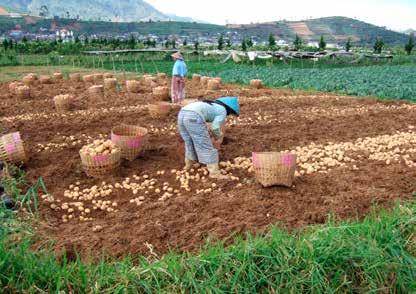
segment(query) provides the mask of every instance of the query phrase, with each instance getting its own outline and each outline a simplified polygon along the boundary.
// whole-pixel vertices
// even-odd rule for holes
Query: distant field
[[[317,62],[296,60],[288,63],[281,62],[257,61],[255,65],[247,62],[236,64],[232,62],[222,63],[223,57],[208,57],[200,58],[190,55],[186,57],[190,77],[194,73],[210,76],[221,76],[227,83],[248,84],[253,79],[260,79],[269,87],[331,92],[357,96],[372,96],[385,99],[404,99],[410,101],[416,101],[416,72],[415,68],[416,60],[415,56],[398,56],[391,62],[370,63],[366,61],[355,64],[351,64],[341,61],[335,61],[325,60]],[[160,54],[158,55],[92,56],[64,56],[26,55],[16,56],[11,59],[7,57],[0,58],[0,65],[24,65],[23,70],[32,71],[40,65],[49,73],[60,69],[64,71],[76,71],[82,68],[98,70],[110,70],[120,74],[134,73],[138,74],[164,72],[170,75],[173,64],[168,55]],[[7,67],[0,67],[0,80],[10,80],[16,78],[15,71],[20,67],[13,67],[12,71]]]
[[[266,85],[273,87],[283,87],[297,89],[336,92],[342,94],[361,96],[373,96],[381,98],[400,99],[404,99],[416,102],[416,74],[415,67],[411,65],[395,66],[383,65],[385,66],[353,67],[325,69],[284,69],[265,67],[260,68],[238,67],[232,69],[221,71],[207,72],[206,75],[218,75],[228,82],[235,83],[247,83],[252,79],[262,79]]]

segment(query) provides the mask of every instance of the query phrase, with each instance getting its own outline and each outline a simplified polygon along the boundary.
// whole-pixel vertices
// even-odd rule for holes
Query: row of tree
[[[28,41],[25,37],[19,42],[8,39],[3,39],[2,46],[4,51],[12,50],[24,54],[48,54],[52,52],[56,52],[63,55],[70,54],[77,54],[83,51],[92,50],[106,50],[131,49],[156,48],[158,44],[156,40],[149,38],[142,40],[138,40],[132,35],[129,39],[109,38],[96,38],[92,39],[84,38],[82,41],[76,36],[73,42],[65,42],[61,39],[48,41]],[[220,50],[235,48],[229,38],[225,39],[222,34],[218,40],[217,48]],[[311,50],[315,48],[308,47],[298,34],[292,44],[293,49],[299,51],[303,49]],[[410,34],[408,42],[405,45],[404,49],[410,56],[416,45],[414,34]],[[246,51],[254,47],[254,41],[250,38],[243,38],[240,46],[241,50]],[[175,39],[165,39],[161,45],[165,48],[177,49],[179,45]],[[386,45],[381,38],[378,38],[373,46],[374,52],[380,54]],[[268,40],[268,50],[274,50],[278,49],[275,37],[271,34]],[[321,36],[317,50],[324,51],[327,47],[327,43],[323,35]],[[352,40],[349,38],[345,45],[345,49],[348,53],[353,45]],[[198,41],[194,41],[193,46],[195,50],[199,50],[200,44]],[[188,40],[184,39],[182,46],[188,46]]]
[[[405,45],[405,51],[410,55],[415,47],[416,45],[415,38],[414,34],[411,34],[408,41]],[[299,35],[296,34],[295,39],[293,43],[293,47],[296,51],[300,51],[306,47],[304,42]],[[377,38],[373,47],[375,53],[380,54],[385,46],[383,39]],[[277,49],[277,45],[276,40],[273,34],[269,34],[268,47],[271,51]],[[245,51],[249,48],[253,47],[253,42],[251,38],[244,38],[241,45],[242,50]],[[218,49],[220,50],[224,49],[225,42],[227,47],[231,47],[230,40],[228,39],[224,42],[224,37],[221,35],[218,41]],[[318,44],[318,51],[325,51],[327,47],[327,43],[323,35],[322,35]],[[349,53],[353,45],[350,37],[345,44],[345,50]]]

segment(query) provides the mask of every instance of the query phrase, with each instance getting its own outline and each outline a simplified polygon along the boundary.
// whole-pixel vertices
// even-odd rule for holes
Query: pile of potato
[[[82,154],[86,156],[93,157],[97,155],[106,155],[115,154],[119,152],[120,152],[120,150],[111,140],[99,139],[97,140],[96,140],[92,143],[83,147],[82,148],[80,152]]]
[[[59,142],[50,142],[43,144],[39,143],[36,145],[37,149],[37,152],[50,151],[57,151],[62,150],[66,148],[77,146],[83,144],[88,144],[94,141],[96,139],[92,137],[85,134],[80,135],[82,136],[67,136],[63,135],[59,137]],[[105,135],[101,134],[98,136],[101,138],[105,138]],[[57,135],[60,136],[59,132]]]
[[[86,117],[90,118],[95,117],[101,117],[106,116],[109,114],[124,114],[128,112],[138,112],[141,110],[148,109],[147,105],[131,105],[133,106],[128,106],[114,107],[94,109],[82,110],[75,111],[67,113],[41,112],[43,113],[28,113],[20,115],[16,115],[7,117],[3,117],[2,120],[7,122],[22,121],[31,121],[39,119],[53,119],[73,117]]]

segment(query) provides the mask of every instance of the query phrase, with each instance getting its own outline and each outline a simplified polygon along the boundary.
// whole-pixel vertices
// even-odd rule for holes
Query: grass
[[[133,257],[116,260],[105,258],[98,262],[84,262],[77,258],[71,260],[64,257],[58,260],[49,248],[34,252],[30,247],[35,237],[28,224],[23,222],[12,213],[0,207],[0,216],[6,229],[0,230],[0,288],[3,293],[56,293],[60,292],[85,293],[253,293],[261,292],[274,293],[414,293],[416,289],[416,201],[405,204],[397,203],[394,209],[388,212],[375,209],[365,220],[357,221],[336,222],[331,219],[326,225],[312,226],[300,231],[291,233],[274,226],[266,236],[249,236],[237,239],[233,245],[226,247],[221,242],[209,243],[197,254],[184,254],[170,253],[160,258]]]
[[[415,236],[416,232],[415,203],[404,206],[399,205],[390,213],[374,214],[361,222],[331,223],[291,235],[280,229],[274,227],[266,237],[250,236],[245,240],[237,240],[234,246],[226,247],[219,243],[209,245],[197,255],[182,255],[171,253],[156,261],[149,261],[142,257],[139,263],[134,263],[130,257],[119,261],[102,261],[98,263],[83,263],[78,259],[72,262],[65,260],[60,262],[48,251],[34,253],[31,249],[29,240],[22,241],[18,244],[9,245],[3,240],[0,245],[0,283],[4,291],[31,292],[48,292],[69,291],[77,293],[111,293],[140,292],[157,293],[198,292],[219,293],[229,292],[238,293],[273,292],[286,293],[410,293],[416,291],[416,251]]]

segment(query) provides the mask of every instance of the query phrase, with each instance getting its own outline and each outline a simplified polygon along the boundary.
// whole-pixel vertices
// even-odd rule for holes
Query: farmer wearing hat
[[[227,177],[221,174],[219,167],[219,158],[218,151],[222,143],[224,136],[221,130],[228,115],[239,116],[240,112],[239,102],[237,97],[223,97],[213,101],[202,101],[191,103],[183,107],[179,113],[178,120],[178,125],[180,134],[185,143],[185,169],[188,170],[192,168],[193,164],[198,162],[207,165],[209,172],[209,177],[217,179],[226,179]],[[214,138],[211,139],[209,130],[206,123],[212,123],[211,130]]]
[[[180,52],[177,52],[171,55],[175,62],[173,69],[172,76],[172,91],[171,89],[172,94],[171,95],[172,103],[178,103],[180,104],[185,98],[185,78],[187,74],[187,67],[184,61],[184,59]]]

